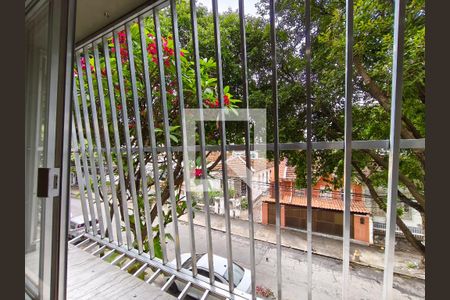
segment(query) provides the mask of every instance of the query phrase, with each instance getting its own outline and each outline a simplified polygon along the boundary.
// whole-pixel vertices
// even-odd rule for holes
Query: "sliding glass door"
[[[63,242],[67,225],[66,215],[68,198],[66,191],[68,157],[69,148],[66,143],[69,139],[67,121],[70,102],[65,91],[69,86],[67,66],[71,64],[72,43],[73,35],[69,29],[73,24],[70,1],[54,0],[38,0],[36,1],[25,1],[26,52],[25,59],[25,118],[25,268],[25,292],[28,297],[35,299],[53,299],[60,298],[61,292],[60,278],[65,275],[65,251]]]

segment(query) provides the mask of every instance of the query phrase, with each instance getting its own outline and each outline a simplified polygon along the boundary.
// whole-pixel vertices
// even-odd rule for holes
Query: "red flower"
[[[168,58],[164,60],[164,64],[167,68],[168,67],[170,66],[170,61]]]
[[[225,106],[229,106],[230,105],[230,101],[228,96],[226,94],[224,97],[224,102]]]
[[[82,68],[82,70],[86,70],[86,62],[85,57],[81,57],[80,60]],[[94,67],[91,65],[90,64],[90,69],[92,73],[95,71]]]
[[[104,76],[108,75],[106,73],[106,69],[104,68],[101,69],[101,74]]]
[[[122,105],[120,104],[118,104],[117,107],[118,110],[122,110]]]
[[[212,105],[213,105],[211,101],[208,99],[204,99],[204,103],[206,106],[213,107]]]
[[[152,57],[152,63],[153,61],[156,65],[157,61],[157,57],[155,56]]]
[[[200,178],[202,175],[203,174],[202,169],[197,169],[196,167],[195,172],[195,176],[196,178]]]
[[[149,43],[147,47],[147,50],[149,54],[156,55],[157,51],[156,48],[156,44],[154,43]]]
[[[85,57],[81,57],[80,60],[81,65],[82,69],[82,70],[86,70],[86,62]]]
[[[221,105],[220,104],[217,97],[214,101],[210,101],[209,99],[204,99],[204,103],[205,105],[210,107],[211,108],[217,108]],[[224,96],[224,104],[225,106],[229,106],[230,105],[230,101],[229,96],[225,95]]]
[[[210,107],[211,108],[219,107],[219,104],[218,99],[215,99],[214,102],[210,101],[209,99],[205,99],[204,102],[205,105]]]
[[[176,94],[174,93],[176,92],[172,89],[168,89],[167,92],[172,95]]]
[[[120,50],[121,60],[122,58],[122,63],[123,63],[128,60],[128,51],[126,49],[122,48]]]
[[[183,58],[185,55],[183,51],[180,51],[180,54]]]

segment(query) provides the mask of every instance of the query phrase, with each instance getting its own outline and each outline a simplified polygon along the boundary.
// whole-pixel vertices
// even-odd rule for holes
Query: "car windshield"
[[[183,268],[191,270],[192,264],[192,259],[191,257],[187,259],[182,266]],[[204,255],[202,254],[197,254],[196,257],[197,261]]]
[[[237,264],[233,264],[233,276],[234,286],[237,287],[242,279],[244,275],[244,269],[238,265]],[[228,269],[226,269],[224,274],[223,276],[228,282]]]

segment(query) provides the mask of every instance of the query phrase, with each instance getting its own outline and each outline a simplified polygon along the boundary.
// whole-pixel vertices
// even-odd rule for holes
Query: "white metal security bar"
[[[192,206],[189,192],[186,193],[186,204],[189,223],[190,247],[193,268],[191,272],[182,268],[174,178],[173,154],[180,153],[185,156],[189,150],[200,152],[201,176],[204,180],[207,174],[205,151],[219,151],[223,154],[231,150],[245,150],[247,168],[251,166],[250,151],[255,148],[250,142],[250,123],[245,124],[245,145],[226,145],[225,117],[220,120],[219,145],[206,145],[204,126],[196,9],[195,0],[190,1],[196,93],[200,114],[199,144],[192,149],[186,143],[186,122],[181,63],[176,0],[159,1],[151,1],[146,8],[130,15],[76,46],[76,73],[73,96],[72,144],[85,224],[92,220],[91,226],[86,226],[85,240],[77,246],[93,242],[89,247],[98,247],[94,254],[104,253],[108,257],[116,252],[121,254],[113,263],[126,256],[143,264],[134,276],[143,272],[146,266],[156,267],[157,271],[146,282],[152,282],[159,273],[171,275],[169,284],[177,278],[188,283],[180,296],[182,299],[192,285],[204,289],[204,299],[210,293],[225,298],[256,299],[252,187],[247,185],[249,223],[251,278],[252,282],[250,295],[234,289],[232,268],[228,268],[229,286],[215,281],[213,266],[213,246],[208,205],[204,205],[207,248],[210,277],[205,278],[197,273],[195,236]],[[404,39],[405,0],[395,0],[391,121],[390,140],[352,141],[352,91],[353,0],[346,0],[345,136],[343,141],[312,141],[311,90],[311,0],[305,0],[305,33],[307,138],[305,142],[279,144],[278,92],[277,88],[276,1],[270,0],[272,78],[272,99],[274,107],[274,143],[265,145],[274,152],[277,253],[277,297],[282,300],[281,236],[280,207],[279,152],[283,150],[306,150],[307,166],[307,262],[308,300],[312,298],[312,150],[344,149],[344,194],[343,267],[342,298],[347,299],[349,291],[349,277],[351,152],[358,149],[389,149],[389,179],[383,299],[392,299],[393,267],[396,224],[396,203],[400,149],[425,149],[425,140],[400,140],[402,84],[402,62]],[[170,10],[178,94],[182,129],[182,146],[172,146],[170,136],[170,124],[163,55],[163,42],[160,23],[160,10],[168,6]],[[163,118],[164,146],[157,146],[154,113],[155,106],[146,46],[145,22],[151,22],[155,29],[160,101]],[[162,175],[168,183],[169,200],[174,231],[176,266],[168,265],[166,247],[161,182]],[[220,30],[217,0],[212,0],[219,108],[224,107]],[[249,109],[244,0],[239,0],[239,9],[243,90],[243,104]],[[132,229],[131,221],[141,219],[141,213],[146,225],[157,222],[161,245],[162,259],[158,258],[151,238],[145,246],[142,240],[142,233],[152,238],[154,233],[150,225],[144,229],[135,221]],[[229,203],[225,200],[225,236],[228,266],[233,264]],[[138,100],[138,84],[145,89],[147,128],[143,128]],[[147,186],[148,180],[154,180],[156,215],[152,218]],[[223,196],[228,199],[227,159],[222,154]],[[166,171],[160,175],[157,156],[161,153],[167,154]],[[142,74],[137,74],[134,53],[139,48],[142,54]],[[152,179],[148,178],[144,156],[147,152],[152,154]],[[101,207],[101,196],[111,195],[111,204],[115,219],[114,225],[110,217],[111,209],[106,200]],[[122,57],[126,57],[131,78],[124,79]],[[137,23],[140,40],[132,40],[131,25]],[[140,170],[140,185],[135,187],[135,159]],[[151,147],[144,146],[143,131],[148,131]],[[125,49],[122,54],[119,33],[125,32]],[[115,88],[119,90],[121,112],[117,112]],[[131,143],[130,126],[135,126],[136,144]],[[135,114],[128,115],[128,98],[132,100]],[[209,203],[207,186],[203,185],[204,203]],[[128,215],[128,197],[131,197],[132,215]],[[131,80],[131,91],[125,89],[125,80]],[[107,45],[113,36],[115,52]],[[118,216],[123,218],[125,242],[122,237],[122,225]],[[112,126],[114,134],[110,141],[108,126]],[[100,133],[98,107],[100,112],[103,133]],[[115,177],[114,170],[118,171],[119,182],[110,179]],[[104,75],[100,69],[100,60],[105,64]],[[107,78],[107,86],[103,87],[102,76]],[[140,200],[144,201],[144,209],[139,211]],[[251,182],[251,174],[247,171],[247,182]],[[117,79],[113,78],[113,69],[118,74]],[[123,122],[123,129],[119,130],[119,121]],[[108,188],[106,176],[113,187]],[[120,193],[116,193],[115,184],[119,186]],[[125,194],[128,185],[131,195]],[[189,174],[184,173],[185,183]]]

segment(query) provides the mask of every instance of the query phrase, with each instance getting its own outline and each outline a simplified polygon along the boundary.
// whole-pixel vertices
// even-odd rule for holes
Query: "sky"
[[[235,11],[238,10],[239,4],[238,0],[217,0],[218,2],[218,7],[219,13],[226,11],[230,8]],[[258,1],[259,0],[245,0],[244,2],[244,6],[245,14],[254,15],[256,15],[257,11],[255,5]],[[212,9],[212,1],[210,0],[198,0],[197,3],[200,3],[207,7],[211,12]]]

